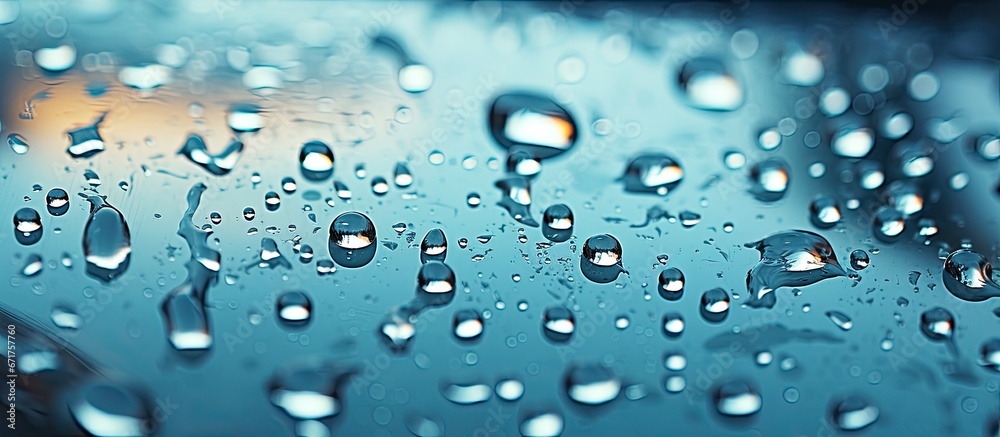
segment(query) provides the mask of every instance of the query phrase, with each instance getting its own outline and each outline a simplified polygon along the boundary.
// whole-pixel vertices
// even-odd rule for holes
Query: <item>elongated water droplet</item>
[[[25,263],[21,270],[21,274],[26,277],[36,276],[44,267],[44,263],[40,255],[36,254],[31,254],[26,257]]]
[[[853,326],[853,322],[850,317],[843,313],[838,311],[827,311],[826,315],[837,327],[844,331],[850,330]]]
[[[29,145],[26,139],[19,134],[13,133],[8,135],[7,139],[7,143],[16,154],[21,155],[27,153],[29,149]]]
[[[91,205],[90,214],[84,229],[83,248],[87,265],[87,274],[104,282],[110,282],[122,274],[129,266],[131,255],[131,236],[129,228],[124,216],[119,210],[109,204],[102,196],[85,196]]]
[[[436,261],[428,261],[421,266],[418,275],[418,286],[420,290],[428,294],[441,295],[452,295],[455,289],[456,278],[452,269],[442,262]]]
[[[747,243],[745,247],[758,249],[762,259],[747,273],[748,300],[747,305],[753,307],[764,307],[771,308],[777,302],[773,291],[782,286],[803,286],[812,284],[828,278],[842,276],[846,273],[840,266],[833,248],[825,238],[812,232],[799,230],[790,230],[773,234],[757,242]]]
[[[244,146],[240,140],[233,139],[227,147],[219,153],[214,155],[209,153],[203,137],[197,134],[191,134],[177,153],[184,156],[192,162],[198,165],[210,173],[217,176],[226,175],[234,169],[242,153]]]

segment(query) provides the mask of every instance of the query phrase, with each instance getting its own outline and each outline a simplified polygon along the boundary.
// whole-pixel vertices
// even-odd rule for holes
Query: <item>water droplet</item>
[[[864,269],[868,266],[870,262],[870,258],[867,252],[861,249],[857,249],[851,252],[850,258],[850,262],[851,266],[854,270],[860,270]]]
[[[904,112],[899,112],[890,116],[885,119],[882,126],[883,134],[887,139],[897,140],[909,133],[913,127],[913,117]]]
[[[954,316],[946,309],[940,307],[936,307],[925,311],[921,314],[920,325],[921,332],[933,341],[946,341],[952,338],[955,322]]]
[[[92,381],[74,390],[66,401],[74,422],[88,434],[98,436],[131,435],[135,436],[152,434],[156,423],[150,415],[149,405],[145,400],[125,387],[102,381]]]
[[[212,212],[210,215],[210,221],[211,221],[213,225],[217,225],[221,224],[222,220],[222,217],[220,213],[216,212]]]
[[[697,213],[690,211],[683,211],[678,214],[678,218],[682,226],[686,228],[690,228],[698,224],[701,220],[701,215]]]
[[[31,254],[26,257],[25,263],[21,270],[21,274],[26,277],[30,277],[38,274],[44,268],[44,264],[42,259],[40,255],[35,254]]]
[[[604,267],[613,266],[622,262],[622,248],[617,239],[608,234],[601,234],[588,238],[584,244],[583,253],[583,258],[595,265]]]
[[[960,249],[949,254],[945,260],[943,280],[945,287],[955,296],[963,300],[976,302],[986,300],[992,297],[1000,296],[1000,285],[993,281],[992,266],[986,257],[969,249]]]
[[[416,334],[416,329],[413,323],[413,315],[409,309],[403,308],[393,308],[382,322],[379,330],[387,344],[395,350],[400,351],[404,350]]]
[[[443,263],[438,261],[428,261],[421,266],[418,275],[418,285],[420,290],[426,293],[436,295],[452,295],[455,289],[456,278],[454,273],[450,267]]]
[[[92,125],[83,127],[67,132],[71,145],[67,148],[67,152],[75,159],[91,157],[105,150],[105,146],[104,141],[99,132],[99,125],[103,121],[106,114],[102,114]]]
[[[394,169],[394,182],[396,186],[402,188],[409,187],[413,182],[413,176],[409,169],[405,163],[397,163]]]
[[[607,403],[617,398],[621,390],[622,384],[621,379],[608,368],[601,365],[583,365],[572,367],[566,374],[564,382],[568,397],[576,402],[586,405],[599,405]]]
[[[60,216],[68,212],[70,201],[68,193],[64,190],[60,188],[53,188],[46,196],[46,205],[49,213],[54,216]]]
[[[246,207],[243,211],[243,216],[246,221],[252,221],[255,217],[255,211],[254,209],[250,207]]]
[[[360,267],[371,261],[375,253],[376,231],[374,225],[370,219],[360,212],[350,211],[341,214],[331,222],[329,229],[329,250],[331,255],[338,264],[345,267]]]
[[[52,308],[50,315],[50,317],[54,325],[62,329],[71,331],[75,331],[83,327],[84,321],[82,317],[72,310],[66,307],[57,305]]]
[[[284,177],[281,181],[281,187],[283,191],[287,194],[293,194],[297,189],[297,184],[295,180],[290,177]]]
[[[524,393],[524,385],[519,380],[513,379],[505,379],[497,382],[495,388],[495,392],[498,398],[507,401],[515,401],[521,398]]]
[[[926,143],[916,143],[910,144],[898,143],[893,152],[895,160],[899,163],[899,168],[904,175],[911,178],[920,177],[928,174],[933,170],[935,162],[934,157],[934,149]]]
[[[563,242],[568,240],[572,235],[574,220],[573,214],[570,208],[564,204],[555,204],[545,209],[543,216],[543,235],[552,242]]]
[[[882,207],[877,211],[873,217],[872,226],[873,235],[880,241],[887,243],[894,242],[903,233],[905,226],[905,217],[901,212],[895,209],[886,207]]]
[[[782,136],[776,128],[769,128],[762,131],[758,136],[757,144],[762,150],[769,151],[774,150],[780,146],[782,140]]]
[[[527,179],[522,177],[512,177],[497,181],[495,185],[502,193],[502,197],[498,205],[506,209],[511,217],[523,224],[533,227],[539,227],[538,223],[531,217],[530,212],[531,200],[530,185]]]
[[[319,141],[311,141],[304,144],[300,150],[299,157],[300,171],[303,177],[311,181],[324,181],[333,175],[335,159],[332,149],[324,143]]]
[[[759,241],[745,244],[749,248],[755,248],[760,252],[761,260],[747,273],[748,297],[747,306],[772,308],[777,301],[773,291],[784,286],[803,286],[813,284],[822,280],[844,275],[831,244],[822,236],[808,231],[790,230],[773,234]]]
[[[978,157],[986,161],[994,161],[1000,158],[1000,137],[993,135],[983,135],[978,137],[971,143],[971,147]]]
[[[677,337],[684,333],[685,323],[683,316],[678,313],[666,313],[663,318],[663,332],[668,337]]]
[[[317,420],[335,416],[342,410],[342,402],[337,391],[350,374],[338,374],[332,369],[325,366],[297,368],[276,372],[268,384],[269,398],[273,405],[279,408],[294,420]]]
[[[917,74],[912,78],[908,84],[908,91],[911,97],[917,101],[927,101],[935,97],[940,89],[940,82],[933,73],[925,71]]]
[[[879,417],[880,413],[878,408],[863,398],[852,396],[842,400],[831,402],[830,408],[829,419],[832,424],[844,431],[851,431],[863,429],[876,421]]]
[[[676,267],[667,268],[660,272],[658,280],[659,284],[658,290],[661,297],[669,301],[674,301],[680,299],[683,294],[685,283],[685,279],[683,273]]]
[[[841,215],[839,203],[836,199],[828,195],[822,194],[814,197],[810,204],[810,220],[813,225],[819,228],[824,229],[830,228],[836,225],[841,219]]]
[[[731,170],[735,170],[743,168],[746,163],[747,159],[743,153],[736,151],[729,151],[724,154],[723,159],[724,164],[727,168]]]
[[[678,83],[681,89],[685,94],[689,105],[695,108],[710,111],[732,111],[739,108],[744,100],[744,94],[741,84],[726,68],[722,63],[714,59],[702,58],[696,58],[685,63],[681,68],[678,75]]]
[[[69,45],[63,45],[56,47],[47,47],[37,49],[34,53],[34,62],[41,68],[49,72],[61,72],[67,70],[73,66],[76,62],[77,52],[75,48]]]
[[[343,182],[339,181],[334,181],[334,189],[337,195],[341,200],[348,201],[351,199],[352,195],[351,191]]]
[[[21,244],[26,246],[35,244],[39,241],[43,233],[41,218],[38,212],[34,209],[25,207],[18,210],[13,217],[13,221],[16,239]]]
[[[523,151],[539,159],[543,159],[562,153],[574,145],[577,137],[577,127],[574,120],[566,110],[548,98],[531,94],[505,94],[498,97],[492,104],[489,115],[489,123],[492,135],[499,144],[511,152]]]
[[[309,297],[305,293],[298,291],[290,291],[284,293],[278,297],[276,306],[278,316],[283,322],[291,324],[296,324],[308,322],[312,315],[312,303]]]
[[[823,78],[825,74],[825,70],[822,61],[814,54],[804,51],[797,51],[784,57],[782,64],[782,72],[786,82],[792,85],[807,87],[817,85]]]
[[[231,130],[236,133],[251,133],[256,132],[263,128],[264,124],[264,119],[261,114],[261,110],[257,105],[249,104],[238,104],[231,107],[227,117],[227,123]]]
[[[853,322],[850,317],[841,312],[837,311],[827,311],[826,315],[837,327],[844,331],[850,330],[853,326]]]
[[[119,72],[118,78],[121,83],[129,87],[141,90],[151,90],[167,84],[171,82],[173,69],[164,65],[154,64],[147,64],[147,65],[123,67]]]
[[[831,149],[835,155],[847,158],[862,158],[868,155],[871,151],[875,143],[874,134],[873,130],[869,128],[850,126],[850,125],[840,129],[835,133],[831,142]]]
[[[771,158],[754,164],[750,170],[750,178],[753,184],[750,191],[757,199],[763,202],[774,202],[784,197],[790,181],[790,171],[786,162],[779,158]]]
[[[629,163],[624,174],[620,180],[625,184],[625,191],[641,193],[655,193],[659,195],[666,195],[682,181],[684,174],[683,170],[679,163],[669,156],[664,154],[648,154],[635,157]]]
[[[1000,338],[993,338],[985,341],[980,348],[980,352],[979,365],[996,372],[1000,372]]]
[[[203,138],[199,135],[195,134],[191,134],[178,152],[192,162],[198,165],[210,173],[219,176],[228,174],[236,165],[240,157],[244,147],[243,143],[239,140],[233,139],[227,147],[220,153],[213,155],[209,154]]]
[[[842,88],[837,87],[833,87],[824,91],[819,98],[819,107],[822,112],[829,117],[835,117],[844,113],[851,106],[851,97],[849,93]]]
[[[543,318],[543,332],[548,339],[554,342],[561,343],[569,340],[575,330],[575,318],[572,312],[564,306],[553,306],[548,308],[544,311]]]
[[[467,195],[466,203],[470,207],[474,208],[480,205],[482,201],[480,195],[474,192]]]
[[[472,384],[448,384],[442,387],[441,391],[443,397],[456,404],[463,405],[470,405],[488,401],[492,396],[493,390],[489,385],[478,383]]]
[[[480,313],[474,310],[469,309],[457,311],[454,316],[453,327],[454,335],[460,340],[473,340],[478,338],[482,333],[484,329],[484,321]]]
[[[24,137],[19,134],[13,133],[8,135],[7,142],[10,147],[16,154],[21,155],[27,153],[29,149],[29,145]]]
[[[710,323],[720,323],[727,317],[730,306],[730,298],[727,292],[721,288],[715,288],[704,292],[701,298],[700,314],[702,315],[703,319]]]
[[[530,414],[520,423],[519,430],[522,436],[527,437],[555,437],[562,434],[564,427],[564,420],[560,414],[552,412],[543,412],[545,413]]]
[[[434,76],[430,68],[425,65],[419,64],[410,64],[402,67],[398,72],[398,83],[401,89],[410,93],[420,93],[429,90],[433,83]]]
[[[371,184],[372,190],[375,195],[381,196],[387,193],[389,189],[389,185],[386,179],[380,176],[372,178]]]
[[[425,263],[429,261],[445,261],[447,254],[447,241],[444,232],[440,228],[430,229],[421,242],[421,262]]]
[[[280,199],[279,194],[273,191],[270,191],[265,194],[265,208],[269,211],[276,211],[280,206]]]
[[[735,380],[718,385],[713,392],[712,401],[717,412],[726,416],[748,416],[759,412],[762,406],[762,399],[758,390],[749,383],[745,381]]]

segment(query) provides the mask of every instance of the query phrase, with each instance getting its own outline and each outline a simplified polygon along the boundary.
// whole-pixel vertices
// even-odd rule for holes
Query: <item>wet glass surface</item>
[[[992,1],[944,6],[918,2],[802,5],[741,0],[679,4],[258,2],[233,0],[146,2],[0,2],[2,77],[0,184],[7,229],[0,237],[8,262],[0,264],[0,323],[8,332],[8,375],[15,375],[13,435],[424,435],[841,435],[996,435],[1000,417],[1000,287],[997,282],[1000,138],[1000,10]]]

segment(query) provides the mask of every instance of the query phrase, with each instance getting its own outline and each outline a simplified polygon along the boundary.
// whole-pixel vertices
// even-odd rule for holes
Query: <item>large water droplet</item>
[[[747,306],[772,308],[777,301],[773,291],[782,286],[803,286],[812,284],[825,279],[845,275],[844,271],[839,264],[831,244],[822,236],[808,231],[796,230],[777,232],[757,242],[747,243],[745,247],[758,249],[762,258],[747,274],[748,299]]]
[[[76,49],[69,45],[62,45],[57,47],[47,47],[37,49],[34,54],[34,60],[37,65],[46,71],[55,73],[67,70],[75,64],[77,53]]]
[[[60,188],[52,188],[46,196],[46,205],[49,213],[54,216],[60,216],[68,212],[70,204],[70,199],[68,193],[64,190]]]
[[[722,63],[714,59],[698,58],[686,62],[681,68],[678,75],[678,83],[681,90],[685,93],[688,104],[694,108],[711,111],[732,111],[740,107],[744,100],[744,93],[740,83],[726,68]]]
[[[945,259],[943,281],[946,288],[955,296],[963,300],[976,302],[985,300],[994,297],[1000,296],[1000,285],[993,281],[992,267],[988,259],[982,255],[969,249],[960,249],[953,252]]]
[[[576,402],[587,405],[598,405],[607,403],[618,397],[622,386],[622,381],[610,368],[600,365],[592,365],[573,366],[565,376],[564,384],[569,398]]]
[[[44,264],[42,259],[40,255],[36,254],[31,254],[26,257],[25,262],[21,270],[21,274],[26,277],[31,277],[37,275],[44,268]]]
[[[629,163],[622,178],[626,191],[642,193],[654,193],[660,195],[666,195],[671,191],[682,181],[684,174],[683,170],[679,163],[670,156],[663,154],[648,154],[635,157]]]
[[[129,265],[131,253],[131,236],[129,228],[124,216],[119,210],[109,204],[102,196],[87,196],[87,200],[91,203],[90,214],[84,229],[83,248],[87,265],[87,274],[104,282],[109,282],[122,274]]]
[[[318,141],[311,141],[304,144],[300,150],[299,156],[300,170],[303,176],[307,179],[313,181],[322,181],[328,179],[333,173],[335,160],[334,155],[329,146],[322,142]]]
[[[418,288],[425,293],[436,295],[452,295],[455,289],[456,279],[455,275],[451,268],[439,261],[428,261],[421,266],[418,275]]]
[[[577,127],[573,119],[565,109],[550,99],[541,96],[529,94],[505,94],[496,98],[491,107],[489,114],[489,122],[491,133],[496,141],[511,152],[522,151],[541,160],[564,152],[574,145],[577,137]]]

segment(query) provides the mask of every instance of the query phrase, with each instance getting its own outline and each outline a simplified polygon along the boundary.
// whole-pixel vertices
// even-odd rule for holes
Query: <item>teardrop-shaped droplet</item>
[[[512,177],[497,181],[495,185],[501,192],[501,199],[498,205],[506,209],[511,217],[523,224],[533,227],[538,227],[539,225],[531,216],[530,208],[531,204],[531,200],[530,185],[527,179],[523,177]]]
[[[572,312],[564,306],[553,306],[545,309],[542,322],[543,332],[548,339],[554,342],[561,343],[569,340],[575,331],[575,318]]]
[[[16,154],[21,155],[27,153],[29,149],[29,145],[26,139],[19,134],[13,133],[8,135],[7,139],[7,143]]]
[[[505,94],[496,98],[489,112],[489,123],[492,135],[499,144],[512,152],[524,151],[540,160],[565,152],[575,144],[577,136],[577,125],[567,110],[548,98],[530,94]]]
[[[658,277],[658,290],[661,297],[669,301],[675,301],[680,299],[683,295],[685,284],[685,278],[681,270],[671,267],[661,271]]]
[[[129,266],[131,254],[131,236],[129,228],[124,216],[119,210],[109,204],[103,197],[95,196],[90,196],[86,199],[91,203],[90,214],[84,229],[83,247],[88,274],[104,282],[110,282],[122,274]]]
[[[573,366],[565,376],[564,383],[567,394],[573,401],[586,405],[598,405],[608,403],[619,396],[622,386],[622,381],[610,368],[600,365],[591,365]]]
[[[666,195],[671,191],[683,180],[684,172],[679,163],[673,158],[665,154],[645,154],[633,158],[627,166],[624,174],[621,179],[625,186],[625,191],[641,193],[654,193],[660,195]]]
[[[300,150],[299,157],[300,171],[304,178],[311,181],[323,181],[331,177],[333,173],[335,160],[333,152],[329,146],[322,142],[318,141],[311,141],[304,144]]]
[[[734,416],[738,417],[751,415],[760,411],[763,403],[762,398],[757,388],[746,381],[736,380],[720,384],[713,391],[712,401],[717,412],[725,416]]]
[[[422,240],[420,249],[421,251],[420,257],[422,264],[431,261],[445,261],[447,254],[447,240],[443,231],[439,227],[429,230]]]
[[[960,249],[953,252],[945,259],[943,281],[946,288],[955,296],[961,299],[974,302],[983,301],[990,298],[1000,296],[1000,285],[993,281],[992,266],[987,258],[979,253],[968,249]]]
[[[681,68],[678,75],[678,83],[681,89],[685,94],[688,104],[697,109],[712,111],[732,111],[738,109],[744,101],[744,93],[743,88],[739,81],[728,71],[723,63],[717,60],[708,58],[697,58],[687,61]]]
[[[846,431],[853,431],[862,429],[871,425],[880,417],[880,410],[867,400],[863,398],[853,396],[844,399],[831,402],[829,415],[829,419],[831,423],[841,430]]]
[[[21,244],[27,246],[35,244],[41,239],[43,232],[43,227],[39,213],[34,208],[25,207],[16,211],[13,217],[14,232],[16,240]]]
[[[830,243],[823,237],[812,232],[799,230],[790,230],[773,234],[757,242],[747,243],[745,247],[758,249],[762,259],[747,273],[747,284],[749,297],[747,305],[753,307],[764,307],[771,308],[777,302],[773,291],[780,287],[789,286],[801,287],[845,274]]]

